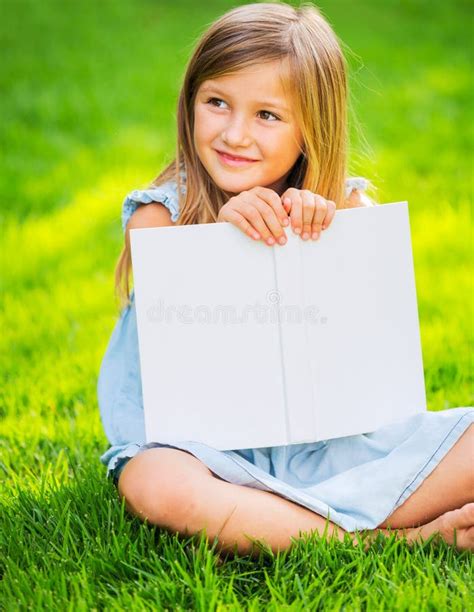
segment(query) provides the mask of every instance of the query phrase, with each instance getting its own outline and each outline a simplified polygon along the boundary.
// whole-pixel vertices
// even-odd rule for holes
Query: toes
[[[455,544],[456,548],[460,550],[474,550],[474,503],[467,503],[463,507],[445,513],[440,518],[440,531],[444,540],[451,544]]]
[[[446,528],[451,529],[455,528],[460,529],[465,529],[474,526],[474,503],[468,503],[458,509],[446,513],[443,517],[443,523]]]
[[[461,530],[461,531],[456,533],[456,547],[460,550],[467,550],[474,551],[474,526],[466,529]]]

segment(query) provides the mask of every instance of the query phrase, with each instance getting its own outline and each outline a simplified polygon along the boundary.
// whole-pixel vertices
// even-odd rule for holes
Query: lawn
[[[260,559],[238,558],[220,565],[214,548],[198,537],[183,540],[128,517],[98,457],[107,447],[97,407],[96,384],[99,366],[118,313],[113,294],[113,269],[122,244],[120,213],[124,194],[148,183],[174,154],[176,100],[183,70],[197,37],[214,18],[239,3],[217,0],[206,2],[154,0],[3,0],[0,32],[2,49],[0,130],[5,156],[0,180],[2,237],[1,381],[0,538],[0,609],[221,609],[465,610],[474,608],[474,592],[469,588],[473,556],[434,541],[410,549],[400,541],[379,540],[367,553],[343,543],[328,544],[313,538],[303,539],[279,556],[263,550]],[[318,4],[347,47],[352,92],[351,175],[369,177],[377,187],[377,202],[409,201],[428,408],[435,411],[473,404],[472,367],[473,313],[472,288],[472,67],[470,2],[415,0],[324,0]]]

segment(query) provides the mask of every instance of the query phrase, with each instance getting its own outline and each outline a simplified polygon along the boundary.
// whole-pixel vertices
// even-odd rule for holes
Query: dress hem
[[[375,529],[389,517],[421,485],[424,480],[435,468],[473,421],[473,411],[463,413],[449,430],[427,461],[423,462],[421,469],[417,465],[415,473],[409,475],[407,484],[395,502],[391,500],[387,510],[388,504],[381,505],[376,519],[371,520],[359,514],[357,517],[335,510],[327,503],[302,491],[262,470],[259,466],[250,463],[248,467],[244,464],[247,460],[232,451],[219,451],[203,443],[192,441],[182,441],[171,444],[155,442],[136,447],[136,449],[125,448],[121,455],[117,455],[109,462],[115,461],[112,467],[109,463],[108,474],[113,475],[116,485],[119,475],[116,471],[119,466],[119,459],[126,457],[125,453],[134,455],[154,447],[169,447],[188,452],[204,463],[218,477],[228,482],[275,493],[316,513],[329,520],[348,532],[360,530]]]
[[[467,429],[469,425],[473,423],[472,413],[469,412],[462,415],[456,423],[446,435],[436,450],[407,486],[404,490],[395,504],[392,510],[387,516],[388,517],[410,497],[419,487],[424,481],[434,470],[440,462],[460,438]]]

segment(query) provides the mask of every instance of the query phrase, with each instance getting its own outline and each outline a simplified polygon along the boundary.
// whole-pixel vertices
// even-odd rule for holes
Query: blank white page
[[[324,231],[319,241],[300,244],[305,306],[313,305],[316,312],[315,323],[306,322],[314,403],[317,439],[326,439],[368,432],[426,410],[426,400],[414,270],[407,201],[364,208],[343,209],[337,212],[331,226]]]
[[[285,444],[287,440],[281,358],[277,318],[272,316],[272,293],[275,288],[274,256],[271,247],[254,241],[229,222],[184,226],[136,229],[130,231],[146,433],[146,441],[196,440],[222,450]]]

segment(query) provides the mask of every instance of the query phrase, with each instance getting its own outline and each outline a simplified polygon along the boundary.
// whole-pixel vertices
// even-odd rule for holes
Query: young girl
[[[112,446],[102,457],[129,511],[172,532],[191,535],[205,529],[206,536],[218,539],[219,550],[254,553],[253,539],[263,540],[275,551],[284,549],[304,531],[343,539],[345,532],[398,529],[397,534],[411,542],[439,533],[443,539],[461,549],[474,549],[473,409],[469,407],[420,414],[370,433],[312,443],[222,451],[191,440],[174,445],[145,441],[134,294],[129,290],[130,262],[129,229],[136,228],[230,221],[247,234],[250,240],[262,240],[271,248],[284,248],[287,230],[300,234],[302,240],[322,239],[339,208],[374,205],[364,192],[369,182],[362,178],[347,178],[346,65],[335,34],[316,8],[307,2],[298,8],[282,3],[260,3],[241,6],[221,16],[202,37],[189,63],[179,97],[177,157],[146,190],[135,190],[125,198],[122,215],[125,245],[116,269],[117,287],[123,306],[102,362],[98,383],[98,397],[104,429]]]

